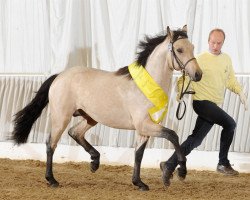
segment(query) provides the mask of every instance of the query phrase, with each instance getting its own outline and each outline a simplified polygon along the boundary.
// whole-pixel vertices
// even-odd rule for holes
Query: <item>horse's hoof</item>
[[[48,182],[48,186],[51,187],[55,188],[59,186],[59,184],[53,176],[45,176],[45,177]]]
[[[99,166],[99,163],[96,163],[92,161],[90,164],[90,169],[92,173],[94,173],[98,170]]]
[[[142,186],[141,185],[138,189],[141,191],[149,191],[149,187],[146,185]]]
[[[133,185],[138,187],[138,190],[143,191],[148,191],[149,189],[148,185],[147,185],[144,183],[139,179],[139,180],[135,178],[133,178],[132,181]]]
[[[55,182],[49,183],[48,184],[49,187],[53,188],[57,188],[59,185],[59,184],[56,180]]]
[[[178,176],[178,178],[180,181],[184,181],[186,177],[187,171],[184,167],[184,169],[182,168],[178,168],[177,170],[178,174],[177,172]]]
[[[165,187],[169,187],[171,183],[170,184],[170,179],[173,179],[173,172],[167,169],[166,164],[166,162],[162,162],[160,163],[160,167],[161,169],[163,174],[162,175],[163,182],[165,186]]]

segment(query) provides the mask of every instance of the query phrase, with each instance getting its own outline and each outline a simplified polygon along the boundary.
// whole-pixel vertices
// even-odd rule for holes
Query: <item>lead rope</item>
[[[178,120],[181,120],[183,118],[186,111],[186,104],[184,100],[182,101],[180,101],[178,104],[177,110],[176,112],[176,116]],[[189,82],[186,88],[185,87],[185,91],[184,88],[185,76],[184,71],[182,77],[183,77],[183,81],[182,85],[181,92],[179,99],[180,100],[183,98],[184,94],[195,94],[195,92],[193,91],[187,91],[191,82],[191,80],[189,80]],[[179,116],[179,114],[182,102],[184,105],[184,110],[181,116]]]

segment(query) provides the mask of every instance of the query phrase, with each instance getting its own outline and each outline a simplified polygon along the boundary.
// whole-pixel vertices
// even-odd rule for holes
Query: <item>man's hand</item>
[[[245,111],[246,110],[248,110],[247,99],[244,93],[243,92],[242,90],[239,94],[240,100],[242,104],[244,104]]]

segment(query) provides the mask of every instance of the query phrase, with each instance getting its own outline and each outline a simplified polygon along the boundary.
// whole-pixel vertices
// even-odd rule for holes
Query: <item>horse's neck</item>
[[[173,71],[169,65],[168,67],[167,57],[166,59],[167,51],[167,45],[165,44],[161,44],[157,46],[148,59],[146,66],[146,69],[148,72],[152,77],[163,89],[167,94],[170,94],[170,87],[173,74]]]

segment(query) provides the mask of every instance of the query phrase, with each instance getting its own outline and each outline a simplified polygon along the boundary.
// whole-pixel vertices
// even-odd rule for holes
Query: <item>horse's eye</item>
[[[177,50],[178,53],[183,53],[183,49],[179,48]]]

